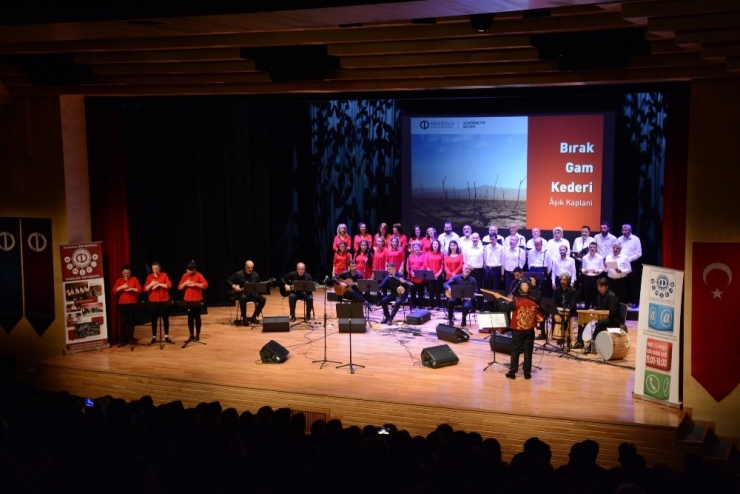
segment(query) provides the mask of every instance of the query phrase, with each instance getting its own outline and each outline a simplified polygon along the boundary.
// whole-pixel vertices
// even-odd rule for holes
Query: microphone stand
[[[329,363],[333,363],[342,364],[342,362],[336,361],[327,360],[327,282],[329,278],[328,275],[324,281],[324,320],[323,324],[324,328],[324,358],[320,360],[315,360],[311,363],[317,363],[321,362],[320,370],[325,364]]]

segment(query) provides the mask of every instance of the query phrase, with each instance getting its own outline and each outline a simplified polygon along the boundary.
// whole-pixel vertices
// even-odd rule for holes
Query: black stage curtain
[[[152,262],[158,260],[176,285],[188,260],[194,259],[211,285],[206,297],[209,303],[228,303],[225,279],[251,258],[262,278],[279,277],[294,268],[297,261],[306,262],[308,272],[319,280],[331,273],[331,245],[337,223],[347,223],[353,235],[358,222],[363,220],[374,234],[380,222],[400,222],[402,201],[399,114],[453,111],[507,114],[570,111],[615,111],[616,121],[614,182],[609,192],[613,198],[612,233],[619,236],[621,223],[630,222],[643,244],[643,262],[661,264],[664,179],[668,143],[663,122],[672,109],[665,101],[684,104],[686,91],[675,87],[667,100],[663,89],[643,93],[598,89],[587,95],[553,90],[500,95],[453,92],[425,98],[374,100],[260,100],[248,97],[190,97],[88,100],[88,134],[93,148],[106,141],[106,134],[121,134],[127,202],[131,247],[130,260],[135,272],[143,281]],[[91,187],[103,190],[107,184],[95,182],[95,167],[108,167],[110,152],[90,154]],[[95,111],[97,106],[114,105],[119,111]],[[94,228],[94,238],[106,241]],[[173,288],[173,299],[182,296]]]

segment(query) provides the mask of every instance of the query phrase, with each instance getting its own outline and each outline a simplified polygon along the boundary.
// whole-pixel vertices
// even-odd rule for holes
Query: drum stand
[[[563,340],[561,345],[557,350],[561,353],[557,358],[567,357],[575,359],[576,357],[570,354],[572,338],[572,316],[565,311],[559,313],[561,320],[563,335]]]

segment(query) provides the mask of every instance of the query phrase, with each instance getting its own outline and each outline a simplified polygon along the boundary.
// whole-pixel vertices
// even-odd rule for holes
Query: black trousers
[[[305,311],[306,317],[310,318],[313,311],[313,295],[309,292],[302,292],[298,293],[291,293],[289,296],[289,308],[291,317],[295,317],[295,312],[297,300],[304,300],[306,312]]]
[[[523,368],[524,375],[531,373],[532,361],[535,337],[535,332],[532,328],[531,330],[512,330],[512,341],[510,367],[509,372],[513,374],[517,372],[519,365],[519,358],[520,354],[524,353]]]
[[[194,331],[195,329],[195,334],[200,335],[202,323],[201,318],[201,311],[202,305],[198,304],[189,304],[187,310],[188,323],[189,333],[191,337],[194,335]]]
[[[161,316],[165,335],[168,335],[169,331],[169,303],[163,303],[162,305],[156,304],[151,305],[150,308],[151,326],[152,336],[157,336],[157,328],[158,318]]]
[[[263,295],[256,293],[257,294],[249,293],[241,293],[238,300],[239,300],[241,315],[242,318],[246,318],[246,306],[247,302],[255,302],[255,309],[252,317],[256,318],[260,315],[266,303],[266,299]]]

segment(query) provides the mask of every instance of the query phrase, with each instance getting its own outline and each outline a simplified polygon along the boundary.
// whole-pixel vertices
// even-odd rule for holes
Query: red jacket
[[[170,300],[169,291],[173,286],[166,273],[160,271],[159,275],[155,277],[154,273],[149,274],[144,285],[145,287],[154,281],[165,284],[167,288],[161,287],[155,287],[149,290],[148,300],[151,302],[165,302]]]
[[[138,296],[143,290],[137,278],[132,276],[127,280],[122,277],[115,282],[112,289],[114,298],[119,305],[124,304],[130,304],[138,302]],[[123,289],[119,290],[119,288],[124,286],[128,284],[129,288],[134,288],[136,291],[132,291]]]
[[[179,286],[188,281],[192,281],[194,283],[201,283],[204,287],[184,287],[184,301],[199,301],[203,300],[202,291],[208,288],[208,284],[204,277],[197,270],[194,274],[184,273],[178,285]]]

